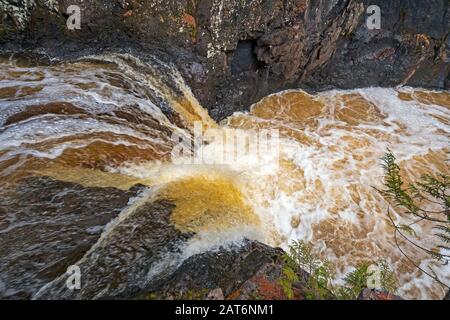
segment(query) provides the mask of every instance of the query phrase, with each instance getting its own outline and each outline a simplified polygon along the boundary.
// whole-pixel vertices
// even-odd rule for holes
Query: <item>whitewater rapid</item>
[[[400,280],[399,294],[406,298],[442,298],[445,290],[410,265],[395,246],[387,211],[390,206],[397,222],[409,220],[394,208],[374,189],[382,187],[383,172],[380,159],[389,148],[396,154],[406,180],[413,181],[426,173],[439,172],[449,174],[448,155],[450,151],[450,93],[409,88],[372,88],[330,91],[312,95],[300,90],[290,90],[269,96],[252,106],[249,112],[234,114],[217,125],[195,99],[189,88],[175,69],[158,61],[145,63],[129,55],[104,55],[48,66],[32,66],[13,60],[2,60],[0,66],[0,173],[5,186],[13,185],[25,177],[37,175],[97,187],[113,187],[126,190],[138,183],[150,188],[144,202],[155,197],[169,199],[177,205],[171,219],[179,230],[195,232],[196,236],[184,250],[180,261],[193,254],[249,238],[286,249],[292,241],[303,240],[312,244],[316,254],[335,263],[338,285],[345,274],[361,263],[384,259],[391,265]],[[274,129],[279,131],[280,154],[259,159],[239,158],[226,165],[189,165],[172,163],[171,151],[177,143],[173,138],[175,131],[191,138],[194,121],[200,121],[204,127],[222,130],[251,130]],[[103,235],[86,255],[97,247],[104,246],[114,227],[133,211],[135,203],[131,204],[103,231]],[[200,151],[206,159],[215,159],[218,149],[213,141],[202,146]],[[440,277],[450,283],[450,267],[436,265],[435,270]],[[422,240],[429,242],[429,225],[416,230]],[[422,264],[432,263],[427,256],[416,256]],[[9,232],[21,226],[9,225]]]

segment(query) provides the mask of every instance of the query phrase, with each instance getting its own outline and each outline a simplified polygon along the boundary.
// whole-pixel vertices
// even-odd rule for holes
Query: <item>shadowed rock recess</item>
[[[448,88],[449,75],[450,17],[447,0],[414,1],[410,0],[226,0],[171,0],[167,1],[119,0],[0,0],[0,45],[2,53],[23,51],[37,53],[47,58],[69,58],[106,51],[125,51],[141,57],[152,54],[176,64],[183,73],[197,97],[215,119],[222,119],[235,111],[247,109],[251,104],[270,93],[283,89],[300,87],[315,91],[336,88],[407,85],[434,88]],[[381,30],[369,30],[365,24],[368,5],[378,5],[381,9]],[[81,9],[81,30],[66,29],[67,9],[68,5],[79,5]]]

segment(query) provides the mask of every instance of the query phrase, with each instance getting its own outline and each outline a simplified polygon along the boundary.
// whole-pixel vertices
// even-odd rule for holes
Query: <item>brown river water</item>
[[[248,113],[237,113],[216,124],[197,101],[176,70],[158,61],[146,63],[127,55],[90,56],[75,62],[58,63],[46,66],[12,58],[0,60],[0,174],[1,178],[0,227],[0,278],[0,297],[15,296],[22,286],[32,286],[35,293],[42,284],[34,283],[32,271],[18,264],[39,264],[26,254],[45,250],[51,241],[54,259],[58,259],[58,250],[64,250],[45,222],[51,220],[79,219],[69,215],[39,212],[39,219],[22,209],[24,200],[12,193],[29,177],[46,177],[87,187],[114,188],[127,191],[137,184],[151,187],[142,201],[156,197],[172,200],[176,205],[170,219],[179,230],[196,233],[195,240],[184,253],[184,257],[228,243],[237,243],[245,237],[285,248],[295,239],[311,242],[316,253],[336,265],[337,281],[359,263],[385,259],[393,268],[400,281],[399,294],[405,298],[438,299],[445,295],[444,289],[421,273],[404,258],[394,244],[394,233],[387,216],[389,204],[373,187],[381,188],[383,172],[380,159],[388,148],[396,154],[405,180],[413,181],[425,173],[439,172],[449,174],[450,130],[450,93],[408,88],[371,88],[328,92],[312,95],[300,90],[291,90],[269,96],[252,106]],[[171,153],[177,143],[172,136],[175,131],[191,138],[194,122],[200,122],[205,129],[252,131],[266,129],[279,129],[280,156],[259,161],[239,158],[227,165],[207,164],[186,165],[172,162]],[[421,240],[433,246],[430,227],[423,223],[417,232]],[[450,266],[435,265],[437,274],[448,283],[450,279]],[[203,154],[214,158],[213,142],[202,146]],[[131,201],[115,213],[123,215],[135,209]],[[391,209],[398,222],[411,219]],[[415,258],[425,265],[430,259],[415,252]],[[31,226],[41,231],[27,235],[26,228]],[[107,227],[99,241],[103,241],[112,228]],[[70,207],[68,203],[60,202],[60,208]],[[81,216],[77,227],[84,226]]]

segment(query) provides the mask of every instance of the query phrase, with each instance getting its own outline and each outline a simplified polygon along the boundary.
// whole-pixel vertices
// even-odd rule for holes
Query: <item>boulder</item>
[[[156,299],[209,299],[213,296],[227,299],[246,300],[262,299],[287,300],[288,297],[280,281],[283,276],[283,259],[284,251],[278,248],[273,248],[256,241],[246,240],[243,244],[234,246],[230,248],[222,248],[212,251],[192,256],[181,264],[173,274],[160,278],[152,283],[142,292],[135,297],[139,299],[149,297]],[[300,271],[300,282],[293,285],[294,299],[304,299],[302,289],[308,276],[306,272]]]

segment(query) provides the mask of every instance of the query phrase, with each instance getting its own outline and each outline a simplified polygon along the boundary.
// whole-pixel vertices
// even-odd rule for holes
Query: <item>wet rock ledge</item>
[[[191,85],[195,94],[215,119],[221,119],[236,111],[247,109],[254,102],[270,93],[283,89],[300,87],[314,91],[336,88],[349,88],[375,86],[393,87],[400,84],[432,88],[449,88],[450,59],[449,54],[450,42],[449,35],[450,25],[449,2],[445,0],[332,0],[328,1],[308,0],[173,0],[169,1],[151,0],[1,0],[0,5],[0,52],[7,53],[27,52],[50,58],[70,59],[82,55],[113,51],[129,52],[145,59],[145,55],[152,54],[177,65]],[[369,30],[365,22],[367,15],[366,10],[371,5],[378,5],[381,10],[381,30]],[[66,25],[68,5],[78,5],[81,9],[81,30],[68,30]]]

